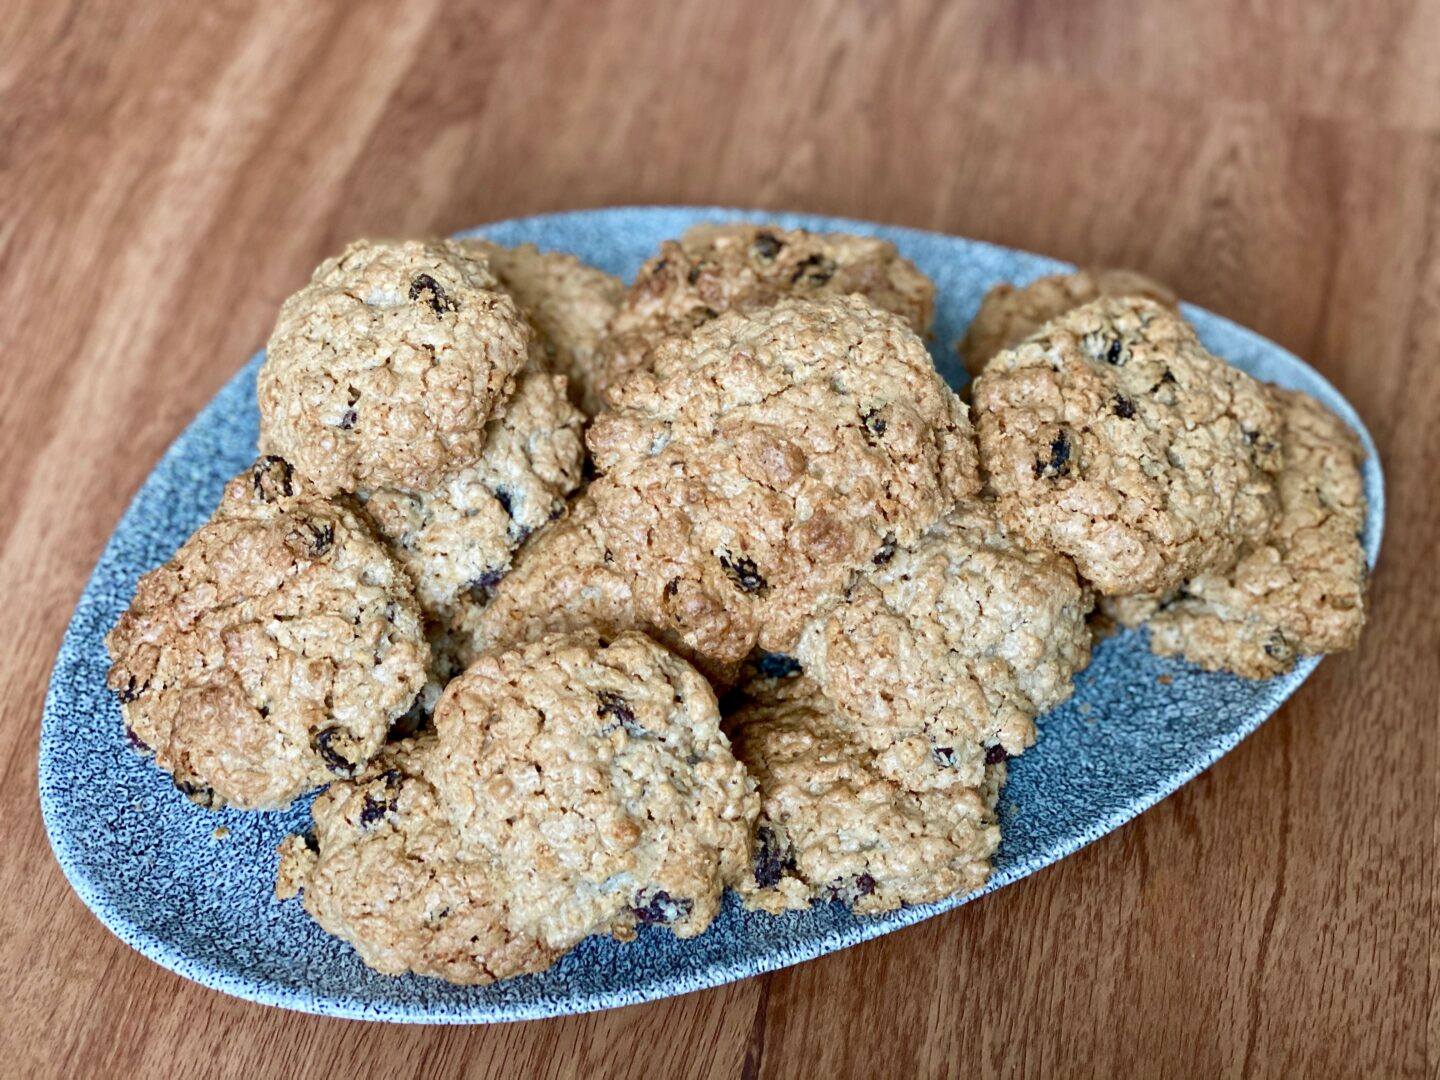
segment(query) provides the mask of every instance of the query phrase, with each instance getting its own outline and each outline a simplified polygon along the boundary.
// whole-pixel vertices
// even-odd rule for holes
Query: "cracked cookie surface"
[[[853,730],[807,678],[789,680],[781,693],[763,693],[726,720],[737,754],[757,781],[761,804],[754,865],[739,889],[747,906],[775,913],[807,906],[814,901],[840,900],[859,913],[878,913],[907,904],[923,904],[980,887],[989,876],[992,856],[1001,838],[994,810],[1006,768],[1003,762],[985,767],[976,787],[926,783],[926,772],[944,771],[933,759],[897,775]]]
[[[1091,636],[1086,620],[1093,598],[1066,557],[1030,550],[1004,531],[987,503],[965,502],[912,545],[898,547],[856,582],[839,605],[806,628],[794,653],[805,671],[867,742],[879,751],[902,737],[923,736],[939,756],[970,784],[978,784],[987,753],[1018,754],[1034,742],[1034,719],[1070,696],[1073,675],[1089,663]]]
[[[602,408],[598,387],[599,343],[626,290],[623,281],[566,253],[540,251],[532,244],[507,247],[479,238],[460,241],[464,248],[484,255],[501,286],[510,293],[538,330],[549,369],[567,376],[570,400],[590,417]]]
[[[639,924],[666,925],[682,938],[700,933],[717,914],[723,889],[746,873],[757,803],[752,784],[720,730],[717,704],[710,687],[694,669],[641,634],[625,633],[606,645],[595,635],[552,635],[505,652],[482,655],[446,689],[433,717],[440,753],[432,776],[447,814],[470,848],[489,853],[506,867],[512,926],[554,948],[566,948],[593,932],[629,938]]]
[[[906,324],[855,296],[814,301],[786,300],[754,314],[727,313],[684,339],[670,339],[655,353],[655,370],[634,376],[616,397],[615,408],[599,416],[586,436],[600,474],[587,490],[613,559],[630,583],[635,607],[650,624],[677,634],[698,654],[722,663],[740,663],[755,645],[782,652],[794,643],[805,621],[837,601],[850,577],[896,543],[912,543],[957,500],[978,490],[974,445],[965,406],[939,378],[923,345]]]
[[[1228,670],[1249,678],[1265,678],[1291,669],[1297,657],[1350,649],[1356,644],[1365,620],[1366,559],[1361,540],[1366,504],[1360,466],[1364,456],[1357,437],[1340,418],[1302,392],[1270,388],[1284,416],[1282,443],[1285,464],[1279,478],[1280,513],[1274,529],[1264,542],[1246,549],[1230,571],[1195,576],[1149,620],[1150,646],[1160,655],[1181,655],[1208,670]]]
[[[513,301],[483,263],[450,241],[356,242],[315,270],[312,281],[283,304],[257,381],[262,452],[284,457],[325,494],[380,486],[424,491],[477,460],[484,446],[487,422],[502,409],[529,354],[530,329]]]
[[[1274,521],[1277,503],[1275,479],[1281,467],[1279,413],[1260,383],[1208,353],[1185,322],[1160,305],[1145,300],[1104,298],[1061,315],[1030,339],[997,355],[974,384],[973,402],[983,469],[1005,525],[1032,544],[1068,555],[1099,592],[1110,595],[1172,590],[1188,577],[1228,565],[1244,544],[1262,539]]]
[[[986,293],[975,316],[958,345],[958,350],[968,371],[977,376],[993,356],[1020,343],[1052,319],[1101,297],[1138,297],[1154,301],[1172,310],[1178,308],[1178,299],[1170,289],[1138,272],[1121,269],[1092,269],[1041,277],[1022,287],[1007,283],[996,285]]]
[[[308,837],[290,836],[281,844],[275,896],[286,900],[303,891],[304,908],[327,932],[352,944],[367,965],[385,974],[417,973],[463,984],[482,984],[548,967],[561,953],[514,927],[503,868],[468,851],[459,831],[453,827],[429,778],[437,748],[433,736],[389,746],[363,777],[333,784],[312,803],[313,830]]]
[[[193,534],[170,561],[141,578],[133,602],[105,640],[113,662],[107,682],[117,694],[131,739],[197,803],[254,809],[283,807],[300,793],[355,771],[379,751],[390,724],[409,709],[424,684],[428,653],[421,617],[406,577],[360,519],[343,505],[321,497],[284,462],[270,457],[229,482],[213,517]]]
[[[632,374],[652,367],[654,348],[667,337],[687,334],[726,311],[754,311],[788,297],[811,298],[859,293],[877,307],[901,316],[918,335],[927,334],[933,317],[935,290],[933,283],[886,240],[838,233],[815,233],[760,224],[711,224],[694,226],[677,241],[669,241],[643,266],[619,306],[600,349],[601,392],[607,394]]]
[[[415,583],[417,594],[427,614],[440,621],[454,617],[466,592],[489,593],[509,570],[514,552],[535,531],[564,512],[565,498],[580,484],[584,461],[583,416],[566,398],[563,376],[528,370],[520,375],[504,415],[490,421],[480,459],[427,491],[384,489],[358,492],[366,512]]]

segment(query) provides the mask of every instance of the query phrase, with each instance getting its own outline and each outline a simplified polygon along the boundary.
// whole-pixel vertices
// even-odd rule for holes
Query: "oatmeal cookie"
[[[287,899],[302,891],[305,909],[327,932],[352,944],[367,965],[385,974],[416,973],[465,984],[482,984],[548,967],[561,953],[513,926],[504,867],[487,858],[474,858],[445,814],[436,790],[428,779],[436,749],[433,737],[392,745],[362,777],[334,784],[312,803],[313,832],[306,837],[292,836],[281,843],[276,898]]]
[[[678,241],[666,241],[659,253],[645,264],[621,302],[600,349],[601,393],[621,384],[632,373],[651,368],[654,348],[668,336],[687,334],[723,312],[754,311],[788,297],[808,298],[862,294],[876,307],[900,315],[919,336],[928,333],[933,317],[935,290],[933,283],[910,262],[900,256],[892,243],[878,238],[784,229],[774,225],[730,224],[694,226]]]
[[[141,578],[134,600],[105,640],[113,661],[107,683],[117,693],[132,742],[173,777],[178,787],[201,805],[254,809],[283,807],[306,790],[352,773],[377,753],[392,722],[407,712],[424,684],[428,653],[421,618],[407,579],[360,519],[344,506],[322,497],[281,459],[267,457],[229,483],[217,511],[166,564]]]
[[[524,318],[484,264],[450,241],[358,242],[317,268],[311,282],[283,304],[258,380],[262,452],[285,457],[324,494],[383,486],[426,491],[479,459],[489,419],[500,413],[528,356],[530,331]]]
[[[491,271],[537,328],[550,370],[567,376],[570,400],[590,417],[602,408],[597,383],[599,366],[598,345],[626,290],[623,281],[588,264],[569,254],[540,251],[531,243],[509,248],[479,238],[461,241],[462,246],[487,258]]]
[[[1052,319],[1101,297],[1140,297],[1178,311],[1178,299],[1170,289],[1137,272],[1121,269],[1094,269],[1041,277],[1022,287],[1007,283],[998,284],[987,292],[976,315],[957,346],[968,372],[977,376],[993,356],[1020,343]]]
[[[1029,550],[1005,532],[986,503],[966,502],[912,545],[895,547],[851,587],[842,603],[807,627],[794,654],[804,669],[868,744],[879,751],[902,737],[924,735],[935,754],[975,785],[985,761],[1020,753],[1034,742],[1034,718],[1070,697],[1073,675],[1090,661],[1090,632],[1085,621],[1093,600],[1066,557]]]
[[[982,886],[1000,837],[995,810],[1006,767],[1003,762],[985,767],[976,787],[944,787],[926,782],[925,770],[944,771],[938,762],[921,763],[910,776],[896,775],[819,693],[802,679],[791,683],[781,697],[760,696],[728,720],[736,754],[757,780],[761,805],[752,873],[738,887],[747,906],[775,913],[808,906],[813,900],[841,900],[861,914],[879,913],[907,904],[923,904]]]
[[[357,493],[366,511],[414,582],[422,606],[430,617],[444,621],[454,616],[466,592],[489,593],[508,571],[514,552],[531,533],[563,513],[566,497],[580,485],[584,460],[583,415],[566,398],[564,377],[536,371],[522,372],[503,416],[490,421],[480,460],[425,491],[382,489]]]
[[[721,663],[739,663],[756,644],[773,652],[791,648],[807,620],[838,600],[852,575],[898,544],[913,543],[960,498],[978,490],[975,451],[965,406],[940,380],[922,343],[904,323],[856,296],[812,301],[788,300],[753,314],[728,313],[686,338],[672,338],[657,350],[654,371],[635,375],[616,396],[614,409],[599,416],[586,436],[600,476],[587,489],[614,562],[631,583],[632,601],[648,623],[679,635],[696,653]]]
[[[1297,657],[1350,649],[1357,643],[1365,618],[1366,560],[1360,537],[1366,508],[1361,470],[1363,452],[1356,436],[1340,418],[1301,392],[1270,388],[1284,416],[1282,443],[1285,465],[1279,479],[1280,516],[1266,542],[1248,548],[1229,572],[1195,576],[1149,620],[1151,648],[1161,655],[1181,655],[1208,670],[1228,670],[1249,678],[1263,678],[1289,670]]]
[[[997,498],[1001,520],[1032,545],[1067,554],[1102,595],[1172,590],[1187,578],[1229,565],[1243,545],[1264,539],[1276,514],[1275,478],[1281,468],[1280,415],[1261,384],[1205,351],[1186,322],[1152,300],[1103,298],[1060,316],[1019,346],[996,355],[975,383],[973,399],[983,471]]]
[[[471,849],[489,853],[507,869],[511,926],[551,948],[566,948],[593,933],[629,938],[638,924],[668,925],[680,938],[699,934],[715,918],[724,888],[746,873],[757,804],[754,787],[721,733],[715,696],[698,672],[642,635],[626,632],[605,646],[596,635],[552,635],[507,652],[482,655],[446,689],[433,718],[441,752],[433,778],[448,815]]]

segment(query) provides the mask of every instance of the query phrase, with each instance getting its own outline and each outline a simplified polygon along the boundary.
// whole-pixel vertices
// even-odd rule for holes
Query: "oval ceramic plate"
[[[127,749],[117,705],[105,687],[104,634],[128,603],[140,574],[168,558],[217,503],[223,483],[253,460],[257,429],[254,389],[259,355],[241,369],[170,448],[126,511],[83,594],[56,661],[43,719],[39,774],[44,819],[59,863],[82,899],[115,934],[153,960],[207,986],[255,1001],[323,1014],[398,1021],[481,1022],[543,1017],[631,1004],[712,986],[803,961],[929,918],[1034,872],[1126,822],[1205,769],[1276,710],[1318,663],[1305,659],[1286,676],[1254,683],[1151,656],[1140,633],[1125,633],[1101,642],[1071,701],[1042,720],[1039,744],[1015,763],[1001,801],[1003,840],[990,884],[979,893],[863,919],[832,903],[778,918],[744,912],[732,894],[709,932],[683,943],[660,929],[644,929],[632,945],[591,938],[545,973],[470,989],[419,977],[389,978],[368,970],[349,946],[324,934],[296,902],[276,903],[271,895],[277,842],[308,823],[308,802],[280,813],[206,812],[187,802],[160,771]],[[628,279],[661,242],[701,220],[763,218],[817,230],[843,230],[889,237],[939,285],[939,300],[932,350],[940,370],[956,385],[965,378],[952,349],[989,286],[1065,269],[1053,260],[959,238],[839,219],[693,208],[621,208],[518,219],[478,230],[497,241],[569,252]],[[1360,434],[1368,454],[1364,476],[1369,505],[1363,541],[1372,567],[1380,544],[1383,515],[1382,475],[1372,443],[1352,408],[1320,375],[1284,350],[1213,314],[1187,309],[1207,347],[1261,379],[1308,391],[1338,413]]]

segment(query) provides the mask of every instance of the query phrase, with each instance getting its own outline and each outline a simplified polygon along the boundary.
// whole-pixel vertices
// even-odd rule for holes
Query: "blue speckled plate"
[[[1126,633],[1102,642],[1072,701],[1043,719],[1039,744],[1014,764],[1002,800],[1004,838],[991,882],[979,893],[877,917],[857,918],[834,903],[780,918],[745,913],[731,895],[719,920],[703,936],[683,943],[661,929],[644,929],[633,945],[591,938],[547,972],[478,989],[414,977],[390,978],[368,971],[350,947],[322,933],[296,902],[276,903],[271,896],[276,843],[308,821],[308,805],[277,813],[205,812],[185,800],[159,771],[126,748],[117,705],[105,688],[104,634],[128,603],[139,575],[165,560],[210,513],[226,480],[252,460],[256,438],[255,357],[229,382],[166,453],[121,520],[79,602],[56,662],[44,712],[38,777],[45,823],[59,863],[81,898],[115,934],[153,960],[207,986],[255,1001],[316,1013],[371,1019],[456,1023],[536,1018],[620,1006],[708,987],[814,958],[949,910],[1044,867],[1133,818],[1206,768],[1274,712],[1316,667],[1313,659],[1268,682],[1250,682],[1150,656],[1141,634]],[[816,230],[836,229],[887,236],[938,283],[940,299],[932,350],[940,370],[956,385],[965,378],[951,349],[988,287],[1001,280],[1024,281],[1065,267],[1051,260],[960,238],[839,219],[694,208],[621,208],[518,219],[479,230],[497,241],[567,251],[628,279],[659,243],[701,220],[765,217]],[[1372,566],[1379,550],[1383,516],[1382,474],[1371,440],[1352,408],[1320,375],[1284,350],[1219,317],[1194,308],[1186,310],[1209,348],[1260,378],[1307,391],[1339,413],[1360,435],[1369,454],[1364,473],[1369,505],[1363,540]]]

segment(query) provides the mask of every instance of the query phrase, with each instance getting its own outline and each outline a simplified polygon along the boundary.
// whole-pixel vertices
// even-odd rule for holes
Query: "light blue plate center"
[[[415,977],[391,978],[369,971],[348,946],[324,934],[296,902],[273,901],[274,849],[285,834],[308,825],[308,802],[279,813],[206,812],[187,802],[158,770],[126,748],[118,707],[106,688],[103,636],[129,602],[139,575],[167,559],[214,508],[226,480],[251,462],[255,452],[257,355],[237,373],[170,448],[133,501],[105,549],[78,605],[55,664],[43,720],[39,772],[43,815],[58,861],[80,897],[114,933],[154,961],[207,986],[248,999],[321,1014],[385,1020],[463,1023],[534,1018],[620,1006],[708,987],[813,958],[946,911],[1044,867],[1131,819],[1210,765],[1277,709],[1317,665],[1305,659],[1288,675],[1261,683],[1210,673],[1150,655],[1141,634],[1125,633],[1101,643],[1072,700],[1043,719],[1039,744],[1013,764],[1002,800],[1003,841],[992,880],[982,893],[863,919],[833,903],[779,918],[744,912],[733,895],[708,933],[683,943],[662,929],[645,929],[632,945],[592,938],[548,971],[488,987],[466,988]],[[1054,260],[949,236],[833,218],[696,208],[621,208],[518,219],[476,230],[497,241],[571,252],[628,280],[661,242],[701,220],[764,219],[817,230],[844,230],[888,237],[939,285],[933,353],[941,372],[957,387],[965,377],[952,349],[989,287],[1067,268]],[[1370,437],[1349,404],[1316,372],[1279,347],[1212,313],[1186,308],[1208,348],[1261,379],[1309,392],[1343,417],[1360,435],[1369,454],[1364,473],[1369,505],[1363,540],[1372,567],[1379,550],[1383,516],[1382,474]]]

